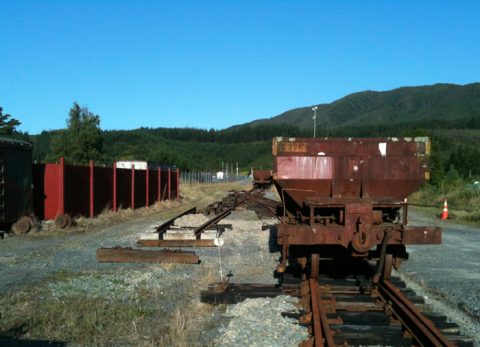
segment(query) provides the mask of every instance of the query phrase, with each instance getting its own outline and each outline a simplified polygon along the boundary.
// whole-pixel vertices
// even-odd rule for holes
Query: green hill
[[[466,85],[440,84],[429,86],[399,88],[384,92],[365,91],[349,95],[329,104],[318,105],[317,135],[335,137],[356,136],[360,137],[391,136],[430,136],[433,140],[432,168],[434,177],[442,177],[453,164],[463,176],[480,175],[480,83]],[[104,152],[102,161],[108,165],[114,161],[124,159],[148,160],[175,164],[183,169],[212,171],[220,169],[223,163],[236,164],[243,170],[253,167],[271,168],[271,140],[273,136],[307,137],[312,135],[312,111],[310,106],[288,111],[272,118],[259,120],[221,130],[186,128],[143,128],[131,130],[111,130],[102,132]],[[34,160],[43,161],[49,156],[51,138],[60,130],[45,131],[38,135],[29,136],[34,143]]]
[[[437,122],[453,121],[457,123],[472,118],[480,118],[480,82],[465,85],[445,84],[436,84],[431,86],[405,87],[382,92],[366,91],[351,94],[329,104],[319,104],[317,112],[317,126],[321,129],[335,129],[349,127],[389,125]],[[287,111],[275,117],[253,121],[247,125],[270,124],[293,124],[303,128],[312,128],[312,113],[311,106],[308,106]]]

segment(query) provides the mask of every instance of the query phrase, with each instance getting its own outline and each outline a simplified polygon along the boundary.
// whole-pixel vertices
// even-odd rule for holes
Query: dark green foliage
[[[320,105],[317,114],[317,137],[376,137],[429,136],[432,140],[432,153],[430,158],[431,184],[439,186],[452,165],[462,178],[480,174],[480,130],[480,83],[463,86],[444,84],[423,87],[401,88],[386,92],[364,92],[353,94],[327,105]],[[104,155],[94,157],[99,151],[72,161],[81,162],[90,158],[109,164],[116,160],[127,159],[147,160],[176,165],[183,170],[197,170],[214,171],[220,169],[222,163],[239,164],[241,171],[253,167],[272,168],[271,141],[274,136],[299,137],[310,137],[313,133],[312,111],[309,106],[288,111],[279,116],[221,130],[188,128],[143,128],[126,131],[102,131]],[[31,137],[34,142],[34,160],[44,160],[49,156],[52,137],[61,144],[70,138],[66,131],[56,130]]]
[[[86,164],[90,160],[98,160],[102,158],[102,152],[103,140],[100,128],[100,117],[90,112],[87,107],[81,107],[75,102],[69,113],[69,117],[67,121],[67,129],[58,131],[51,139],[51,153],[46,160],[55,161],[60,157],[64,157],[67,163],[79,163]]]
[[[366,91],[352,94],[329,104],[318,105],[317,116],[317,124],[319,129],[332,129],[348,127],[359,127],[385,125],[406,125],[413,122],[422,127],[444,129],[455,127],[461,123],[463,128],[470,128],[472,124],[477,130],[480,122],[480,82],[466,85],[442,84],[417,87],[405,87],[383,92]],[[291,110],[270,119],[262,119],[251,122],[250,125],[288,123],[304,128],[312,128],[312,107],[304,107]]]
[[[444,177],[445,181],[450,184],[452,184],[456,183],[461,180],[461,178],[459,172],[456,170],[454,165],[452,164],[451,164],[448,171],[447,172]]]
[[[469,177],[473,175],[480,175],[480,151],[475,147],[470,146],[466,144],[462,144],[457,147],[456,151],[452,152],[449,159],[447,163],[450,167],[454,167],[462,177]]]
[[[270,134],[257,135],[260,141],[233,142],[231,138],[226,137],[220,132],[211,130],[207,131],[196,129],[150,129],[142,128],[130,131],[109,131],[103,133],[105,154],[105,160],[110,162],[123,159],[131,159],[155,161],[167,164],[175,164],[183,169],[190,170],[207,170],[212,171],[220,169],[222,162],[237,163],[243,169],[259,165],[271,167],[271,139]],[[248,137],[252,134],[237,134],[237,138],[241,140],[243,136]],[[191,137],[180,137],[189,133]],[[210,139],[205,133],[210,133]],[[197,139],[192,141],[192,137]]]
[[[10,114],[3,114],[3,109],[4,108],[0,107],[0,135],[10,135],[14,134],[16,127],[20,125],[22,123],[16,119],[12,118]]]

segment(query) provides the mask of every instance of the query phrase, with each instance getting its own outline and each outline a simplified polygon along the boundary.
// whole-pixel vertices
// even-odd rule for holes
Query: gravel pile
[[[92,298],[100,298],[111,302],[118,301],[137,301],[139,294],[139,289],[146,290],[166,291],[174,282],[188,281],[190,277],[188,274],[177,271],[168,271],[158,266],[151,266],[147,272],[138,270],[120,271],[110,274],[88,274],[58,282],[49,283],[48,287],[52,296],[59,299],[72,296],[86,296]]]
[[[281,316],[281,312],[296,311],[297,299],[286,296],[282,296],[274,298],[263,298],[249,299],[235,305],[223,306],[215,307],[212,315],[208,320],[203,322],[205,327],[202,331],[199,345],[234,346],[296,346],[308,337],[307,329],[297,324],[295,319],[286,318]],[[201,257],[203,270],[210,269],[214,276],[213,281],[219,281],[220,263],[222,264],[223,274],[232,273],[231,281],[237,283],[263,283],[276,284],[278,280],[273,277],[273,271],[277,266],[280,255],[279,250],[276,246],[276,226],[277,220],[260,220],[255,212],[247,210],[237,210],[219,223],[232,225],[232,230],[226,230],[222,237],[226,241],[220,249],[221,263],[218,253],[218,249],[199,248],[194,250]],[[262,225],[274,226],[262,231]]]
[[[229,319],[229,325],[218,327],[218,333],[219,337],[214,341],[214,345],[223,346],[256,346],[260,347],[271,346],[298,346],[298,344],[308,338],[307,330],[303,327],[297,324],[295,319],[282,317],[281,312],[297,311],[295,304],[296,300],[286,296],[280,296],[275,298],[257,299],[248,299],[241,303],[229,306],[222,318]]]
[[[220,280],[220,263],[222,263],[223,274],[232,273],[231,282],[278,283],[273,276],[280,254],[276,246],[276,226],[262,230],[262,225],[274,225],[277,220],[260,220],[253,211],[241,210],[233,213],[219,223],[232,225],[232,230],[226,230],[222,237],[226,243],[220,248],[220,256],[217,248],[193,248],[186,251],[195,251],[202,261],[200,265],[160,264],[97,263],[95,254],[98,247],[133,246],[140,233],[150,232],[163,221],[151,216],[107,227],[93,233],[74,233],[62,235],[39,237],[21,237],[2,240],[0,247],[0,277],[4,279],[0,284],[0,294],[32,284],[42,286],[50,296],[60,302],[63,298],[74,297],[101,298],[113,304],[124,303],[145,303],[145,292],[154,294],[147,297],[149,304],[161,311],[161,319],[154,317],[157,326],[168,324],[172,312],[203,305],[205,310],[195,311],[195,327],[194,336],[198,337],[193,344],[199,346],[246,346],[296,346],[307,337],[307,328],[297,325],[295,320],[282,317],[280,313],[294,310],[297,299],[286,297],[247,300],[236,305],[213,307],[199,303],[200,292],[207,289],[208,283]],[[193,227],[203,224],[208,218],[198,214],[183,217],[176,224]],[[64,274],[55,278],[51,276],[59,273]]]
[[[188,214],[179,218],[175,220],[174,225],[180,227],[197,227],[203,224],[208,221],[208,217],[200,213],[201,214]]]

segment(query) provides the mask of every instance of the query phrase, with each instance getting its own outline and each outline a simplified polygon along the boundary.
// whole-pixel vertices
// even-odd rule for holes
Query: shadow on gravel
[[[66,343],[43,340],[22,340],[14,338],[8,337],[4,337],[0,336],[0,346],[11,347],[24,347],[28,346],[39,347],[50,347],[55,346],[53,347],[62,346],[66,346]]]
[[[277,245],[277,225],[269,225],[268,227],[270,231],[269,238],[269,252],[272,253],[279,252],[281,251],[281,247]]]
[[[4,331],[0,334],[0,346],[17,347],[31,346],[35,347],[54,346],[66,346],[66,343],[62,342],[51,341],[45,340],[35,340],[19,339],[18,336],[22,336],[28,332],[28,325],[24,323],[18,324],[8,330]]]

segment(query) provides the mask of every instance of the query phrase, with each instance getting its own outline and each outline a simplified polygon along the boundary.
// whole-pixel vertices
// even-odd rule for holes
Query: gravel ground
[[[193,248],[201,260],[201,265],[161,264],[121,264],[97,263],[95,253],[98,247],[133,246],[141,234],[151,231],[162,222],[156,214],[112,226],[100,227],[96,232],[10,237],[0,241],[0,296],[23,291],[28,292],[31,288],[42,287],[42,296],[35,300],[52,299],[58,303],[73,297],[97,299],[113,304],[142,303],[145,291],[153,293],[154,304],[159,310],[152,319],[157,319],[159,327],[170,322],[161,316],[185,310],[189,307],[201,307],[190,320],[195,322],[189,333],[194,338],[187,341],[176,339],[166,342],[151,332],[142,331],[133,321],[135,337],[130,337],[129,343],[123,343],[120,337],[110,337],[105,340],[94,337],[85,344],[102,345],[101,341],[116,345],[151,345],[246,346],[296,346],[307,337],[306,329],[296,324],[294,320],[280,316],[281,312],[295,310],[295,299],[284,297],[269,299],[253,299],[234,305],[213,307],[199,303],[200,291],[206,289],[208,283],[220,280],[220,263],[224,276],[230,272],[232,282],[274,283],[273,270],[277,264],[279,253],[274,243],[276,228],[262,230],[262,225],[272,225],[275,220],[260,220],[254,212],[240,209],[219,223],[232,224],[233,229],[225,232],[222,236],[225,242],[221,248]],[[27,339],[53,339],[75,345],[83,345],[59,330],[67,328],[59,324],[58,331],[50,332],[48,336],[26,334],[18,336]],[[183,217],[180,224],[193,225],[205,221],[200,216]],[[13,313],[3,312],[3,319]],[[181,323],[178,330],[186,329]],[[186,319],[183,312],[180,321]],[[104,332],[95,330],[99,335]]]
[[[226,313],[223,316],[230,319],[228,326],[219,328],[220,337],[216,340],[216,344],[220,346],[254,346],[258,347],[271,346],[296,346],[308,337],[307,330],[294,322],[297,320],[282,317],[280,313],[296,310],[295,302],[299,300],[286,296],[279,296],[279,297],[268,299],[248,299],[241,303],[229,306]]]
[[[442,227],[442,245],[412,246],[406,247],[411,257],[401,267],[400,274],[407,282],[412,287],[430,299],[433,306],[444,312],[461,326],[464,334],[475,337],[477,346],[480,342],[480,230],[475,228],[441,221],[437,219],[429,218],[419,214],[414,209],[409,214],[409,224],[414,225],[437,225]]]
[[[96,258],[96,250],[101,247],[124,246],[132,246],[137,239],[136,235],[140,231],[150,230],[153,225],[158,225],[158,216],[154,215],[149,217],[107,227],[93,233],[68,233],[61,235],[43,235],[39,234],[31,236],[11,237],[0,241],[0,279],[0,294],[17,287],[43,280],[58,272],[81,273],[86,271],[113,270],[119,267],[114,264],[97,263]],[[122,266],[133,269],[144,267],[137,264],[123,264]]]
[[[275,227],[262,231],[262,225],[273,225],[276,220],[260,220],[253,211],[238,210],[219,223],[232,224],[234,230],[228,230],[221,236],[226,243],[220,248],[193,248],[201,260],[201,265],[116,264],[96,263],[95,252],[98,247],[132,246],[142,233],[150,232],[166,218],[161,218],[159,213],[112,226],[99,227],[97,231],[59,235],[39,235],[7,238],[0,241],[0,296],[17,291],[28,290],[29,286],[43,286],[48,296],[60,302],[69,297],[97,298],[112,303],[141,303],[145,291],[153,293],[154,305],[161,311],[152,318],[159,327],[169,323],[162,315],[196,306],[202,307],[191,319],[193,341],[174,341],[173,345],[224,346],[296,346],[307,337],[307,331],[292,320],[281,316],[281,312],[295,310],[295,300],[289,297],[279,297],[271,299],[250,299],[236,305],[220,306],[206,309],[199,301],[200,291],[205,289],[208,282],[220,281],[220,274],[232,273],[231,282],[276,283],[273,274],[280,254],[275,245]],[[410,259],[403,264],[400,274],[418,293],[427,297],[436,310],[444,311],[464,329],[464,334],[474,336],[479,340],[480,300],[479,262],[480,256],[479,230],[428,219],[413,212],[409,214],[411,225],[431,225],[440,224],[443,228],[443,244],[439,246],[409,246]],[[150,331],[143,331],[133,323],[134,329],[129,345],[172,345]],[[193,225],[205,220],[196,216],[185,217],[181,224]],[[108,338],[108,344],[124,345],[122,338]],[[77,346],[79,342],[65,337],[64,341]],[[33,336],[48,340],[49,336]],[[180,324],[179,332],[186,328]]]
[[[214,310],[218,316],[210,322],[211,328],[202,333],[202,344],[210,344],[217,346],[296,346],[308,337],[306,329],[298,325],[295,320],[283,317],[280,313],[296,310],[295,304],[298,300],[283,296],[275,298],[266,298],[248,299],[236,305],[220,306]],[[222,237],[225,241],[225,245],[220,248],[220,257],[217,250],[201,257],[203,266],[211,266],[217,276],[220,271],[220,258],[222,263],[223,273],[232,273],[231,281],[238,283],[278,283],[273,276],[273,271],[278,263],[280,253],[275,244],[275,228],[262,230],[262,225],[270,225],[275,224],[277,220],[259,220],[254,211],[235,211],[228,217],[219,223],[224,224],[232,224],[233,229],[226,231]]]

